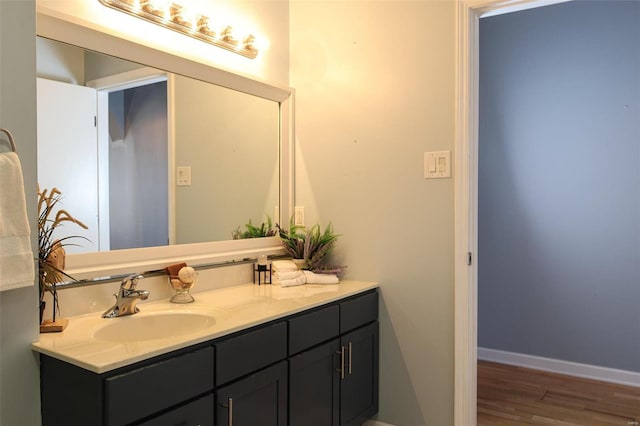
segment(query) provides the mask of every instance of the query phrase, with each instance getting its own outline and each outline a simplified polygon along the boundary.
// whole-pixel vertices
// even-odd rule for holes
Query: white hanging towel
[[[30,230],[27,216],[23,178],[20,160],[15,152],[0,153],[0,291],[33,285],[35,281],[34,270],[34,257],[31,249],[30,238]]]

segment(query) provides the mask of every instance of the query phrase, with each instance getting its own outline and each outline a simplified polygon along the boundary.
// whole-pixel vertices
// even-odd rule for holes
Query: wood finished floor
[[[569,426],[581,426],[638,425],[640,421],[640,388],[625,386],[517,367],[483,361],[478,361],[478,426],[556,425]]]

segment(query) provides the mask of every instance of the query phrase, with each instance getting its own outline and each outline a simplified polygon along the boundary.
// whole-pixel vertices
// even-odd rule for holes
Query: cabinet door
[[[344,426],[360,425],[375,414],[378,410],[378,359],[379,339],[378,322],[373,323],[342,336],[341,341],[341,350],[345,352],[344,360],[344,377],[341,381],[340,416],[340,424]]]
[[[217,404],[216,409],[216,426],[287,426],[287,408],[288,388],[287,361],[282,361],[274,366],[264,369],[241,380],[221,388],[217,390],[216,395]],[[261,356],[257,352],[254,356]]]
[[[290,393],[289,406],[290,426],[337,426],[339,422],[339,385],[340,377],[337,369],[339,365],[339,340],[336,339],[323,345],[302,353],[289,359],[289,386]]]

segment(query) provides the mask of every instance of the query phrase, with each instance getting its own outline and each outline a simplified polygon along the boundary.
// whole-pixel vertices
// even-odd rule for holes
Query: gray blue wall
[[[9,129],[13,134],[22,166],[27,208],[31,232],[32,249],[37,253],[37,197],[36,92],[35,31],[35,2],[31,0],[0,0],[0,126]],[[38,339],[38,293],[34,276],[34,286],[0,292],[0,425],[5,426],[19,425],[40,426],[39,369],[37,357],[31,350],[30,344]],[[7,145],[3,142],[0,150],[7,151]],[[4,189],[0,182],[0,191]]]
[[[479,217],[479,347],[495,349],[640,372],[640,1],[579,1],[481,19]]]
[[[120,249],[161,246],[168,244],[169,235],[168,202],[168,138],[167,81],[163,81],[109,93],[110,138],[109,147],[109,209],[110,249]]]

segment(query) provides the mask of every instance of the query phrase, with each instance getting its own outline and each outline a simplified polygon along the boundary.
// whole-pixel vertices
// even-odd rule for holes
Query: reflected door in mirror
[[[108,164],[108,216],[104,213],[100,219],[109,221],[109,249],[121,249],[159,246],[168,244],[168,156],[167,83],[163,81],[110,92],[108,96],[109,111]]]
[[[66,245],[65,249],[68,253],[89,252],[97,251],[101,248],[98,232],[98,195],[96,190],[98,173],[95,118],[96,114],[96,90],[88,87],[37,78],[37,116],[38,184],[42,190],[55,187],[59,189],[62,197],[59,206],[87,225],[88,229],[58,227],[52,239],[59,239],[73,235],[81,236],[85,239],[74,239],[73,244]]]

